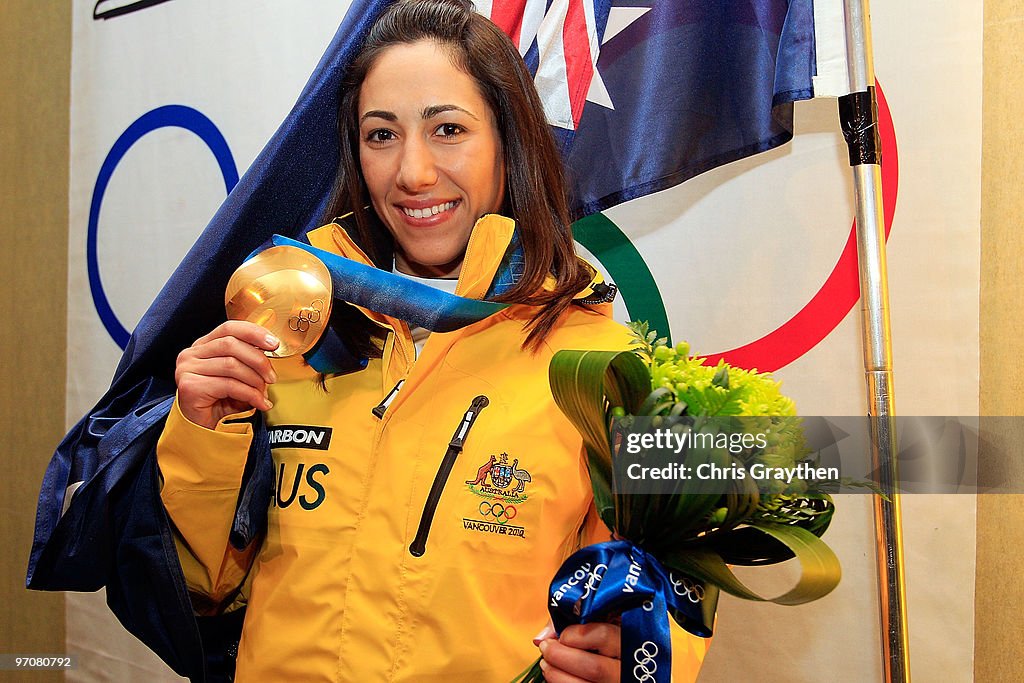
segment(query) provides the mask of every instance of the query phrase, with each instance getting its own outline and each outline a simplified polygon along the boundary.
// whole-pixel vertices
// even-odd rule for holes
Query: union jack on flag
[[[602,104],[608,101],[597,67],[601,37],[604,33],[611,3],[607,0],[482,0],[476,4],[478,11],[488,17],[512,39],[532,72],[551,125],[574,131],[580,122],[585,102],[590,95]]]

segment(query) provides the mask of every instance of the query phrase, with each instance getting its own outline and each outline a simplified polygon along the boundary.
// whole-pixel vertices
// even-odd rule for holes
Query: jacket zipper
[[[383,418],[384,415],[387,409],[398,394],[406,379],[401,379],[377,406],[372,409],[372,413],[379,418]]]
[[[426,500],[416,535],[409,547],[410,553],[416,557],[421,557],[425,552],[425,547],[430,528],[439,500],[458,454],[463,450],[464,444],[469,432],[483,408],[489,404],[488,397],[481,395],[474,398],[470,406],[452,437],[434,479]]]

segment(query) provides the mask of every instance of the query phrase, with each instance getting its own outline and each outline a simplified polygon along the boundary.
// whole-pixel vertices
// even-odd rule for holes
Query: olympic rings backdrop
[[[69,427],[103,394],[130,331],[225,196],[285,116],[347,9],[348,0],[305,0],[300,3],[151,1],[130,3],[74,3],[73,34],[67,422]],[[579,225],[582,251],[615,254],[599,266],[623,288],[616,316],[645,318],[699,352],[774,371],[804,415],[859,415],[865,412],[850,173],[833,99],[797,103],[797,137],[782,148],[714,170],[675,188],[618,206]],[[979,3],[933,3],[926,0],[874,0],[872,10],[885,158],[885,196],[898,414],[976,415],[978,410],[978,339],[982,9]],[[879,680],[880,670],[872,521],[867,497],[843,497],[828,539],[843,561],[844,581],[830,597],[808,606],[789,608],[724,600],[702,680]],[[971,591],[946,591],[932,586],[974,585],[975,501],[969,496],[904,497],[913,668],[918,680],[971,680],[974,618]],[[176,680],[114,621],[97,595],[68,595],[67,652],[86,654],[67,680]],[[506,523],[515,516],[513,505],[488,512]],[[932,107],[933,93],[946,93],[953,83],[958,94]],[[800,642],[796,650],[779,651],[774,642]]]

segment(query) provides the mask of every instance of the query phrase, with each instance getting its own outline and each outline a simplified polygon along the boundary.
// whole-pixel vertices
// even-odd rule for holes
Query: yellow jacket
[[[417,360],[406,323],[370,312],[365,313],[391,330],[382,355],[361,372],[327,378],[325,394],[299,362],[274,361],[281,380],[269,389],[274,408],[267,415],[277,480],[264,541],[248,554],[232,550],[227,539],[250,437],[250,425],[225,419],[212,431],[190,423],[174,406],[157,449],[163,479],[162,499],[180,536],[179,553],[196,608],[214,610],[235,599],[249,603],[236,665],[239,681],[491,681],[507,683],[539,655],[530,638],[547,623],[547,588],[559,565],[582,543],[608,540],[608,532],[592,513],[592,496],[580,436],[555,406],[548,385],[548,363],[558,349],[624,349],[629,333],[602,311],[572,307],[536,353],[521,350],[525,325],[536,309],[515,305],[458,331],[431,334]],[[482,219],[474,229],[458,284],[458,295],[481,299],[490,284],[512,236],[513,222],[496,216]],[[693,680],[705,652],[704,640],[674,637],[674,680]],[[330,224],[309,234],[311,244],[366,263],[370,262],[342,228]]]

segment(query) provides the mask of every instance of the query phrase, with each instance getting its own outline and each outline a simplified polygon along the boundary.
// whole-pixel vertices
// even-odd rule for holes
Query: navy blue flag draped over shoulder
[[[340,80],[367,29],[391,0],[355,0],[292,111],[224,202],[132,334],[108,392],[60,443],[44,475],[27,578],[28,587],[47,590],[96,590],[106,585],[108,603],[121,622],[180,674],[203,681],[211,658],[202,645],[229,640],[241,625],[194,617],[160,495],[154,448],[174,395],[173,371],[176,354],[225,320],[223,296],[229,277],[248,255],[276,234],[299,238],[323,221],[338,163],[337,112]],[[530,0],[514,3],[480,0],[480,9],[513,37],[532,72],[569,169],[577,217],[674,185],[715,166],[777,146],[792,137],[792,100],[810,97],[814,66],[811,0]],[[266,512],[260,492],[267,482],[250,462],[247,467],[232,541],[241,545],[257,537]]]

